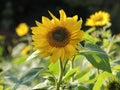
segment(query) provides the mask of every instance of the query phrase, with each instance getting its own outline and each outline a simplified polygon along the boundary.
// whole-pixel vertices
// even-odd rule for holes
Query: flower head
[[[71,59],[71,57],[77,53],[76,49],[78,49],[77,43],[78,44],[81,40],[82,38],[84,33],[81,29],[82,20],[76,21],[78,20],[78,16],[76,15],[72,17],[67,17],[64,11],[62,10],[59,11],[60,15],[60,19],[56,18],[50,11],[49,13],[52,18],[51,20],[46,17],[43,16],[42,19],[42,23],[36,21],[37,27],[31,27],[33,35],[32,37],[35,48],[40,50],[40,53],[42,57],[52,56],[51,57],[51,61],[54,62],[61,58],[61,60],[70,59]]]
[[[106,24],[110,21],[110,17],[109,13],[102,11],[98,11],[100,12],[96,12],[96,13],[91,15],[90,18],[88,18],[85,24],[87,26],[102,26]]]
[[[21,52],[22,55],[25,55],[30,51],[31,47],[30,46],[26,46]]]
[[[114,81],[109,82],[109,83],[106,88],[105,90],[120,90],[120,82],[118,81],[112,80]]]
[[[27,24],[25,23],[20,23],[16,29],[16,32],[18,36],[23,36],[27,34],[29,30],[29,28]]]

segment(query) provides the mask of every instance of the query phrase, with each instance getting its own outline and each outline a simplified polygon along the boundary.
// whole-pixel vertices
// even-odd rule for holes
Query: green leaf
[[[79,87],[78,85],[78,90],[89,90],[89,88],[85,86],[81,85]]]
[[[16,90],[17,89],[19,85],[24,84],[31,81],[37,76],[39,75],[40,71],[44,70],[44,68],[40,67],[36,68],[33,68],[28,71],[22,75],[18,82],[16,84],[13,88],[13,90]]]
[[[90,35],[87,33],[85,33],[83,39],[92,43],[95,43],[99,40],[95,38],[94,38]]]
[[[27,59],[26,62],[30,61],[38,55],[39,51],[40,50],[38,50],[34,51]]]
[[[69,80],[78,70],[78,68],[74,68],[74,69],[69,70],[65,75],[63,79],[64,80]]]
[[[110,77],[112,74],[107,72],[103,72],[103,73],[99,75],[95,84],[93,88],[93,90],[101,90],[101,86],[102,86],[106,78]]]
[[[120,60],[114,60],[110,63],[112,67],[118,65],[120,65]]]
[[[41,70],[43,70],[43,67],[39,67],[37,68],[33,68],[28,71],[29,72],[24,73],[20,79],[19,79],[22,84],[25,83],[26,83],[32,80],[38,75]]]
[[[83,69],[85,70],[81,70],[77,71],[74,77],[75,80],[80,78],[84,75],[90,70],[86,69]]]
[[[5,73],[6,78],[7,76],[8,78],[8,79],[14,83],[18,83],[19,81],[15,75],[14,74],[14,73],[9,70]]]
[[[28,57],[28,55],[23,55],[25,56],[21,56],[17,57],[13,60],[15,64],[19,65],[23,63]]]
[[[83,76],[78,79],[79,84],[80,83],[84,81],[88,81],[90,76],[90,72],[87,72],[87,73],[83,75]]]
[[[107,54],[106,55],[105,51],[102,50],[99,46],[89,43],[87,43],[83,49],[84,50],[82,50],[79,52],[80,54],[85,56],[90,63],[95,67],[104,71],[106,71],[111,72],[110,63],[109,62],[109,58]]]
[[[120,65],[115,65],[117,66],[113,67],[114,69],[119,70],[120,70]]]
[[[53,63],[52,62],[49,66],[49,72],[50,72],[55,75],[59,75],[60,70],[59,69],[59,63],[57,62]]]
[[[3,85],[0,85],[0,90],[3,90]]]
[[[4,49],[1,45],[0,47],[0,56],[2,56],[4,52]]]
[[[37,84],[35,87],[32,88],[35,90],[39,90],[37,89],[42,90],[47,90],[48,86],[48,81],[47,80],[42,83]]]
[[[90,33],[96,30],[96,27],[93,27],[89,29],[85,32]]]

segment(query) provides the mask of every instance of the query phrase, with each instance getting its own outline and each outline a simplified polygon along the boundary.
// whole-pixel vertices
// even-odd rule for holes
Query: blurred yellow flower
[[[35,48],[40,50],[40,53],[42,57],[52,56],[51,57],[51,61],[54,62],[61,58],[61,60],[70,59],[71,59],[71,57],[77,53],[76,49],[79,49],[78,45],[77,45],[81,40],[83,36],[84,33],[81,29],[82,20],[79,20],[78,22],[78,16],[76,15],[72,17],[67,17],[64,11],[62,10],[59,11],[60,15],[60,19],[56,18],[50,11],[49,13],[52,18],[52,20],[48,19],[48,18],[43,16],[42,19],[42,23],[36,21],[37,27],[31,27],[33,35],[32,37]]]
[[[31,47],[30,46],[26,46],[21,52],[21,55],[25,55],[30,51]]]
[[[102,11],[98,11],[100,12],[96,12],[96,13],[91,15],[90,18],[88,18],[85,24],[87,26],[102,26],[106,24],[110,21],[110,17],[109,13]]]
[[[27,24],[25,23],[20,23],[16,29],[16,32],[18,36],[23,36],[27,34],[29,30],[29,28]]]

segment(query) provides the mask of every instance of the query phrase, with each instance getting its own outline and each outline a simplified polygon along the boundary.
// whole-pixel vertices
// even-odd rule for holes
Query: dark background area
[[[120,33],[120,4],[119,0],[0,0],[0,34],[4,35],[8,37],[14,37],[15,29],[19,23],[24,22],[26,22],[29,26],[33,26],[35,25],[34,21],[36,20],[41,21],[41,16],[45,16],[51,18],[48,12],[49,9],[54,15],[56,15],[58,18],[59,16],[58,10],[63,9],[64,9],[68,16],[79,15],[79,17],[82,17],[83,21],[84,22],[86,21],[86,17],[87,18],[92,14],[100,10],[106,11],[110,13],[111,17],[112,27],[112,32],[115,34]],[[83,27],[84,29],[84,24],[83,22]]]

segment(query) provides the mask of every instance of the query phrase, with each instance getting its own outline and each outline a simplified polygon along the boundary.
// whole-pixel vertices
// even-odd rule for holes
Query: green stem
[[[68,58],[65,62],[63,69],[63,70],[65,73],[65,69],[68,62]]]
[[[70,69],[71,71],[74,67],[74,62],[75,56],[73,56],[73,58],[70,64]],[[74,80],[73,76],[72,78],[71,76],[71,82],[75,81]]]
[[[59,60],[60,72],[60,73],[58,81],[56,90],[59,90],[62,79],[62,78],[64,74],[63,71],[64,73],[63,69],[63,65],[61,59]]]

